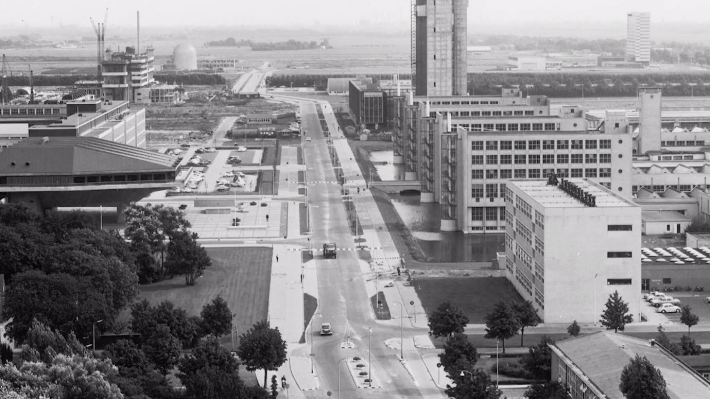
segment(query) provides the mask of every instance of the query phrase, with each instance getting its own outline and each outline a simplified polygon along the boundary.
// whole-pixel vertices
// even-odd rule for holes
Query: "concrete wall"
[[[639,153],[643,154],[649,151],[659,151],[661,148],[661,118],[662,96],[662,90],[654,88],[643,89],[639,90],[640,113],[639,114],[640,122]]]
[[[677,234],[683,233],[685,229],[690,223],[690,221],[686,222],[670,221],[645,221],[644,219],[642,230],[643,234],[650,235]]]
[[[700,234],[686,233],[686,246],[692,248],[699,248],[705,246],[710,246],[710,235],[706,234]]]
[[[646,262],[642,264],[642,278],[648,279],[649,286],[650,290],[661,290],[666,287],[682,286],[683,287],[690,286],[694,288],[697,286],[704,287],[705,291],[710,290],[710,274],[707,272],[708,268],[708,264],[687,264],[681,265],[657,264],[650,262]]]

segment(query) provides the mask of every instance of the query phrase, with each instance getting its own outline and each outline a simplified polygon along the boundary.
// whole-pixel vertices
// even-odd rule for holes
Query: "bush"
[[[491,372],[496,374],[496,366],[498,369],[498,373],[509,377],[523,379],[531,379],[527,371],[525,370],[520,362],[520,358],[509,358],[511,359],[499,360],[497,367],[495,364],[491,366]]]

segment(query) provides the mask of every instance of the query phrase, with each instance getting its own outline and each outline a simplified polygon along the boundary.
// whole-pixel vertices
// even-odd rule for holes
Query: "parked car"
[[[659,308],[662,304],[666,303],[675,304],[679,304],[681,300],[668,296],[664,297],[653,298],[650,303],[654,306]]]
[[[216,150],[215,148],[209,148],[205,149],[205,152],[209,153],[213,153],[217,151]]]
[[[234,175],[235,176],[242,178],[246,177],[245,176],[245,174],[241,172],[235,172]]]
[[[241,159],[237,159],[231,158],[228,161],[228,163],[233,165],[240,164],[242,163]]]
[[[200,154],[205,153],[205,149],[201,147],[200,147],[195,150],[196,155],[197,154]]]
[[[247,148],[243,146],[237,146],[236,151],[239,152],[243,152],[247,151]]]
[[[171,192],[180,193],[181,191],[182,190],[178,187],[175,187],[170,190]]]
[[[227,191],[229,190],[229,186],[223,185],[219,185],[216,187],[217,191]]]
[[[190,193],[194,191],[192,188],[188,187],[184,187],[182,190],[182,192],[186,193]]]
[[[394,287],[395,283],[394,281],[390,281],[383,286],[387,287]]]
[[[181,204],[179,207],[180,210],[184,210],[189,206],[186,204]]]
[[[184,144],[180,144],[180,147],[184,148],[188,148],[192,146],[191,145],[186,143],[182,143]]]
[[[681,308],[677,306],[670,303],[663,303],[657,310],[658,313],[679,313],[681,312]]]
[[[234,177],[235,175],[232,171],[228,171],[224,173],[223,172],[222,177]]]
[[[309,137],[307,137],[306,140],[307,142],[311,142],[311,138]]]
[[[231,186],[236,187],[243,187],[245,186],[244,182],[239,181],[235,181],[231,183]]]
[[[216,183],[219,185],[229,185],[230,183],[230,181],[225,179],[220,179],[219,181],[218,179]]]
[[[333,334],[330,323],[322,323],[321,328],[320,335],[331,335]]]
[[[667,296],[664,293],[660,292],[653,292],[647,296],[646,299],[649,303],[652,299],[656,298],[665,297]]]

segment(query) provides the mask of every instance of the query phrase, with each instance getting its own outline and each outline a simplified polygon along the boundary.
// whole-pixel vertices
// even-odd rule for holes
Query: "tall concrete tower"
[[[413,49],[416,53],[415,62],[415,87],[417,96],[440,96],[463,95],[467,94],[467,16],[468,0],[416,0],[416,7],[412,10],[416,19]]]
[[[661,134],[662,88],[647,87],[649,88],[639,88],[638,94],[640,105],[639,124],[639,145],[638,154],[644,154],[650,151],[661,151]]]
[[[627,30],[626,53],[627,61],[638,62],[648,66],[650,63],[650,13],[646,12],[629,12],[627,15]]]

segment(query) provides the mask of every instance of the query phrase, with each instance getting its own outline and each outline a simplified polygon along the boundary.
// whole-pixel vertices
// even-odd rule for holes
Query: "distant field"
[[[469,317],[469,323],[476,324],[485,324],[485,315],[491,311],[496,302],[503,300],[509,302],[521,299],[511,283],[505,278],[484,277],[486,278],[429,278],[415,279],[412,283],[418,295],[427,314],[431,314],[441,303],[448,300],[463,311]]]
[[[199,315],[203,306],[220,294],[227,302],[232,312],[236,314],[234,321],[241,334],[258,321],[267,319],[272,255],[272,248],[206,248],[213,263],[197,281],[195,286],[185,286],[184,277],[180,276],[154,284],[139,287],[139,300],[147,299],[154,305],[165,300],[173,302],[176,306],[186,310],[189,316]],[[230,335],[220,339],[224,346],[230,344]]]

